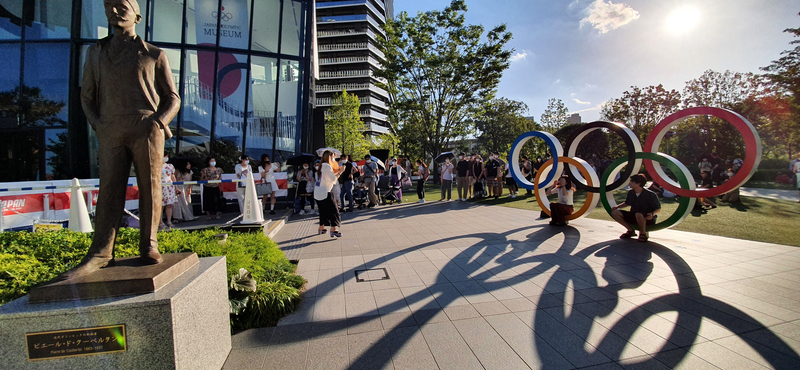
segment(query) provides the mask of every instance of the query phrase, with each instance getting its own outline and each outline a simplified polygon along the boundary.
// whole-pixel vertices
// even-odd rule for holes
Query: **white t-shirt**
[[[452,163],[444,163],[442,166],[442,179],[445,180],[451,180],[453,179],[453,175],[451,171],[454,167]]]
[[[327,163],[323,163],[320,173],[318,175],[318,179],[315,184],[314,193],[314,198],[317,200],[322,200],[326,199],[334,184],[338,184],[338,180],[331,166]]]
[[[573,205],[573,190],[571,189],[558,189],[557,193],[558,195],[558,203],[563,204],[569,205]],[[565,193],[567,194],[562,194]]]
[[[241,163],[235,166],[235,172],[238,180],[239,179],[243,179],[247,178],[248,173],[251,173],[251,166],[247,165],[243,167]],[[237,187],[246,187],[246,184],[243,182],[239,182]]]
[[[267,173],[262,176],[265,181],[270,182],[275,182],[274,173],[274,172],[278,170],[277,165],[278,164],[272,163],[271,163],[269,167],[269,171],[265,172]],[[260,166],[259,169],[259,173],[264,173],[265,171],[265,170],[264,166]]]

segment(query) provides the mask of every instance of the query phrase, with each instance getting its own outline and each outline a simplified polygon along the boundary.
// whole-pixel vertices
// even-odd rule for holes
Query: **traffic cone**
[[[71,186],[71,193],[69,215],[69,230],[77,232],[92,232],[93,228],[86,205],[85,199],[81,190],[79,179],[73,178]]]
[[[252,173],[248,173],[246,180],[245,198],[243,220],[242,218],[241,224],[260,224],[264,222],[262,207],[257,194]]]

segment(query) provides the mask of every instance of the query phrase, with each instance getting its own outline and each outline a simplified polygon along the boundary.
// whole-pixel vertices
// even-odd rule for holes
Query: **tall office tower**
[[[379,81],[374,75],[374,71],[380,68],[380,62],[385,56],[377,49],[377,39],[386,37],[382,27],[388,18],[393,17],[393,0],[316,0],[316,7],[317,48],[319,73],[317,77],[315,93],[316,97],[315,121],[322,119],[332,104],[332,97],[343,90],[358,96],[361,104],[360,114],[365,123],[365,135],[377,135],[389,132],[389,124],[387,116],[389,93],[376,85]]]

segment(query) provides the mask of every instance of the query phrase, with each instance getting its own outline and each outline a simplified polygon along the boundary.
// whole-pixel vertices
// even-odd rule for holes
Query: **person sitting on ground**
[[[739,187],[738,187],[722,195],[721,201],[725,202],[732,203],[740,202],[740,191]],[[726,176],[724,182],[728,182],[735,174],[734,170],[731,166],[727,171],[725,175]]]
[[[546,195],[558,194],[558,202],[551,202],[550,204],[551,218],[550,225],[559,226],[565,226],[569,223],[565,219],[566,216],[570,215],[574,212],[573,201],[574,188],[571,181],[568,176],[561,176],[558,180],[555,186],[548,191]]]
[[[638,240],[642,242],[648,241],[648,234],[646,230],[646,226],[655,224],[657,215],[661,210],[661,205],[657,195],[651,191],[643,188],[647,181],[643,174],[637,174],[630,177],[630,189],[624,202],[612,208],[612,216],[614,220],[626,227],[628,231],[619,237],[623,239],[630,238],[637,235],[633,227],[638,225],[640,233]],[[619,209],[630,206],[630,211],[624,211]]]
[[[711,172],[707,171],[701,172],[702,180],[700,188],[705,189],[711,189],[714,187],[713,182],[711,176]],[[709,207],[712,209],[717,207],[712,197],[701,197],[700,200],[702,206]]]

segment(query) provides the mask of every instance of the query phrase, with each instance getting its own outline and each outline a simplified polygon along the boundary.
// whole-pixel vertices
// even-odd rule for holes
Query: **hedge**
[[[159,251],[163,253],[196,252],[199,257],[226,256],[228,281],[242,268],[250,271],[258,289],[252,293],[246,309],[240,314],[231,316],[232,329],[237,330],[273,324],[282,316],[293,311],[300,298],[300,290],[306,282],[302,277],[294,273],[296,266],[289,261],[272,240],[260,234],[250,233],[229,233],[226,243],[219,243],[215,235],[223,232],[217,228],[197,232],[175,231],[158,232]],[[24,296],[33,286],[47,281],[77,265],[85,254],[91,243],[92,234],[63,230],[55,232],[36,233],[24,232],[0,232],[0,305]],[[121,228],[116,240],[116,254],[118,258],[138,255],[139,229]]]

